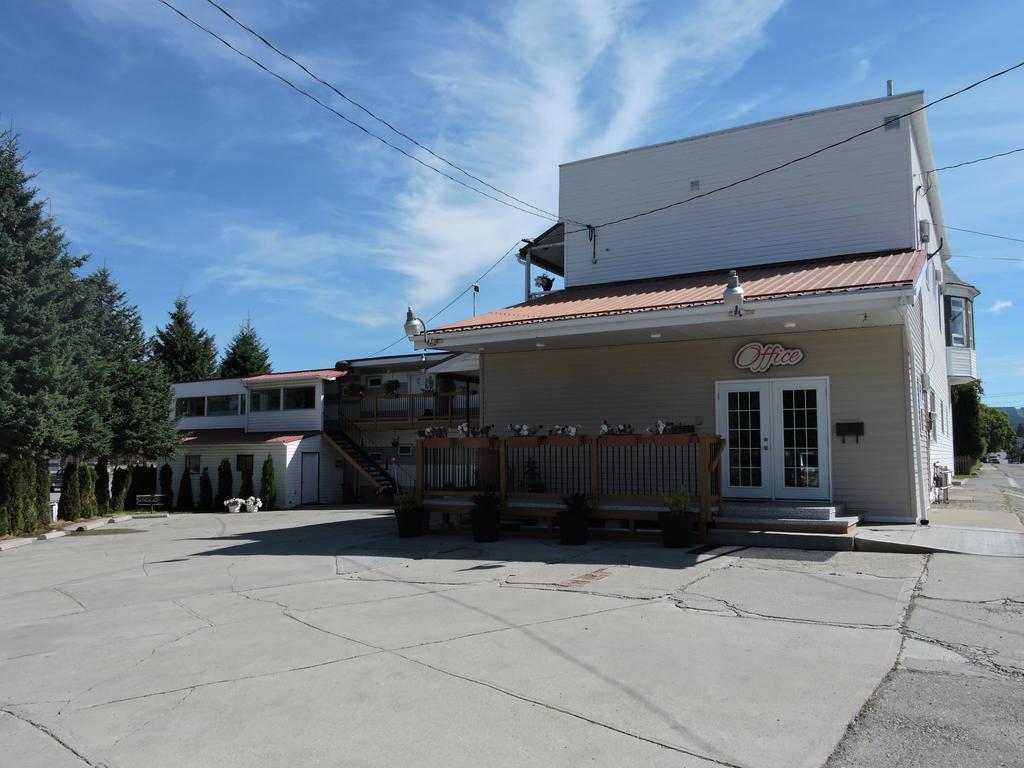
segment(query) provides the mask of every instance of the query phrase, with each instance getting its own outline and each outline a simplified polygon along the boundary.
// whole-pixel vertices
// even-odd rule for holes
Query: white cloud
[[[990,313],[999,314],[1009,309],[1013,306],[1013,302],[1009,300],[1001,300],[994,303],[990,308]]]

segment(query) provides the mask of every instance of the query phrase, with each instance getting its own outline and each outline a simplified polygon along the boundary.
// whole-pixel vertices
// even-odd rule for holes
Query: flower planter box
[[[657,446],[685,446],[697,441],[696,435],[692,433],[674,433],[672,434],[665,434],[648,436],[651,443]]]
[[[496,438],[480,436],[462,438],[458,441],[461,446],[466,448],[481,449],[489,449],[495,447],[497,442]]]
[[[638,444],[640,435],[605,435],[600,438],[601,444],[610,447],[632,447]]]
[[[507,446],[511,448],[533,448],[538,447],[543,443],[546,438],[534,435],[535,436],[515,436],[506,438]]]
[[[430,438],[423,438],[423,444],[425,448],[448,448],[453,446],[455,441],[453,438],[440,438],[432,437]]]
[[[546,445],[558,448],[568,448],[581,446],[587,441],[587,437],[578,435],[574,436],[566,435],[552,435],[545,439]]]

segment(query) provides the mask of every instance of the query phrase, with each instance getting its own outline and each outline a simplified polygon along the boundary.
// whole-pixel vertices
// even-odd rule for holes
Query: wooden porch
[[[428,438],[418,441],[416,460],[416,494],[429,511],[458,516],[469,514],[473,495],[493,491],[503,499],[505,520],[551,531],[564,498],[572,494],[590,495],[594,511],[592,518],[610,534],[641,536],[644,530],[656,530],[659,512],[665,509],[664,498],[684,488],[698,514],[698,535],[702,542],[721,505],[721,461],[725,440],[715,434],[675,434],[671,435],[643,435]]]
[[[354,422],[363,429],[422,429],[442,426],[453,429],[466,422],[474,427],[478,426],[481,396],[477,393],[455,392],[451,393],[424,393],[353,397],[345,396],[340,399],[340,422]]]

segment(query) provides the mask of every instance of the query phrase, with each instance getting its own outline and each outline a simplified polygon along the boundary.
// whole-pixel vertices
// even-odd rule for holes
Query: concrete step
[[[836,534],[844,534],[852,532],[860,521],[860,516],[854,515],[849,515],[826,519],[790,518],[739,518],[731,516],[720,516],[715,519],[715,527],[730,529],[760,531],[779,531]]]
[[[821,502],[802,503],[798,502],[773,501],[759,502],[727,500],[722,503],[724,515],[734,518],[771,520],[776,519],[831,520],[846,515],[846,502],[825,503]]]
[[[720,545],[774,548],[786,548],[833,551],[853,551],[855,536],[850,534],[804,533],[740,530],[713,528],[708,531],[707,543]]]

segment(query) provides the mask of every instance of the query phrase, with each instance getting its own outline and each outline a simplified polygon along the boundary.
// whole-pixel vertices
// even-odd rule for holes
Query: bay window
[[[945,296],[946,346],[974,348],[974,330],[973,303],[971,299],[955,296]]]

